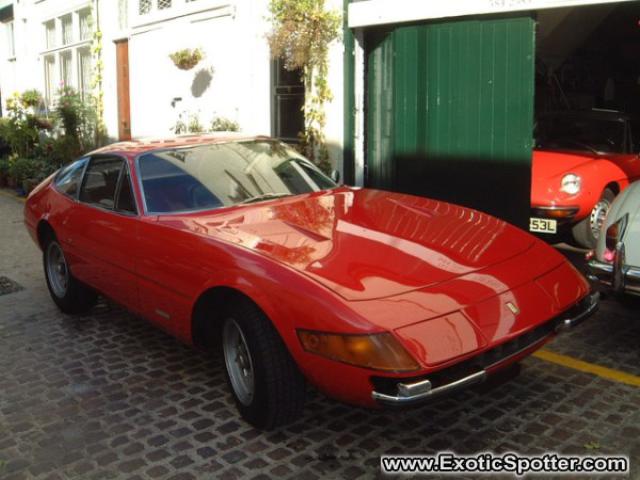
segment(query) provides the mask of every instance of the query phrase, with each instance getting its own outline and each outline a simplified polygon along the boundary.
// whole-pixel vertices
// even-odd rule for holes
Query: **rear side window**
[[[118,180],[123,166],[123,160],[119,158],[94,158],[88,166],[85,173],[82,187],[80,193],[80,201],[90,204],[109,209],[114,209],[116,188],[118,184]]]
[[[77,197],[80,186],[81,177],[88,159],[86,157],[81,159],[77,160],[62,168],[56,177],[54,182],[56,189],[65,194],[72,197]]]

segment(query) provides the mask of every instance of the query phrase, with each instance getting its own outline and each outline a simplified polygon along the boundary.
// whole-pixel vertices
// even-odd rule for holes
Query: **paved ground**
[[[632,478],[640,479],[640,388],[625,385],[533,358],[525,359],[520,376],[507,383],[480,387],[428,406],[401,412],[373,412],[344,406],[313,392],[302,420],[273,434],[256,431],[239,420],[224,386],[220,361],[190,349],[117,307],[102,303],[89,315],[77,319],[60,314],[49,299],[41,270],[40,254],[21,224],[21,202],[0,195],[0,274],[18,282],[25,289],[0,296],[0,479],[19,478],[80,479],[219,478],[369,478],[379,476],[379,454],[399,452],[426,454],[448,449],[463,453],[514,451],[524,453],[552,451],[581,454],[624,453],[632,459]],[[553,342],[549,349],[640,376],[640,302],[623,305],[607,298],[598,314],[581,328]]]

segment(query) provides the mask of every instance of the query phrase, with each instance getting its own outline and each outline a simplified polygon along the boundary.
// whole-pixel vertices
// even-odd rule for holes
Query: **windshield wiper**
[[[252,203],[272,199],[279,198],[293,195],[290,193],[265,193],[258,195],[254,196],[240,202],[242,204]]]

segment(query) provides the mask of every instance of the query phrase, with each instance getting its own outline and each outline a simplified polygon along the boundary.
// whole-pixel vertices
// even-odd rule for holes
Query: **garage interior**
[[[535,109],[538,114],[548,111],[567,110],[610,109],[621,111],[635,117],[640,113],[640,1],[618,4],[604,4],[571,8],[561,8],[545,10],[537,12]]]
[[[563,110],[616,109],[635,116],[640,113],[640,2],[626,2],[438,20],[364,28],[365,74],[365,186],[426,196],[476,208],[502,218],[527,230],[530,212],[531,158],[535,118],[545,112]]]

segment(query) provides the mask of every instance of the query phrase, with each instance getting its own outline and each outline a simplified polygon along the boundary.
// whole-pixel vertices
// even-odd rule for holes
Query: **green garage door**
[[[368,32],[366,38],[367,58],[367,168],[366,181],[368,186],[422,195],[470,206],[496,215],[524,228],[528,222],[530,192],[534,74],[534,20],[528,16],[454,21],[407,26]]]

